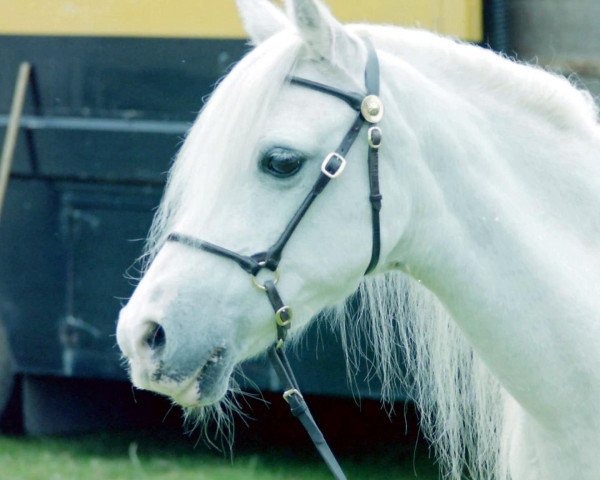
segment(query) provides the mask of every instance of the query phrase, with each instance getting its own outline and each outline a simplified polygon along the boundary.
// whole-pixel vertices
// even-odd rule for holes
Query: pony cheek
[[[283,297],[292,309],[294,317],[291,329],[292,333],[303,328],[313,318],[320,312],[329,307],[335,306],[341,303],[356,290],[362,278],[362,274],[357,273],[361,269],[356,269],[355,275],[351,275],[344,271],[344,266],[332,261],[327,265],[322,262],[315,265],[305,265],[300,269],[291,269],[283,275],[280,289]]]

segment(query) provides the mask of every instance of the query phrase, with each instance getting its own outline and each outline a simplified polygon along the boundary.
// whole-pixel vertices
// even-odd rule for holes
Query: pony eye
[[[282,178],[295,175],[301,168],[306,158],[300,152],[284,148],[278,147],[270,150],[264,155],[261,161],[261,168],[266,172],[274,176]]]

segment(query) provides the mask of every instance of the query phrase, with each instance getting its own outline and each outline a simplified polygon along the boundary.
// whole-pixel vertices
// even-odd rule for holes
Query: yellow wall
[[[244,34],[237,14],[234,0],[0,0],[0,34],[125,36],[243,38]],[[365,21],[375,23],[389,23],[401,25],[416,25],[443,33],[477,41],[482,39],[482,0],[325,0],[335,15],[344,22]]]

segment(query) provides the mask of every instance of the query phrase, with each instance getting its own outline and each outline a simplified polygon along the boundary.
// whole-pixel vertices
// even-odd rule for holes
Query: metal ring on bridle
[[[258,282],[256,275],[251,276],[254,286],[255,286],[261,290],[266,291],[266,289],[265,285]],[[273,273],[274,273],[273,284],[275,285],[279,282],[280,275],[278,267]],[[257,264],[262,268],[266,266],[266,262],[262,261]]]

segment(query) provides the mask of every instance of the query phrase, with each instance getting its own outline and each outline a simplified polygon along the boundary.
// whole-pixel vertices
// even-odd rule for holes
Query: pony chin
[[[219,403],[227,394],[233,367],[227,359],[212,356],[204,365],[200,366],[190,375],[183,376],[164,371],[161,362],[148,358],[129,361],[129,371],[132,382],[138,389],[153,391],[168,397],[175,403],[184,408],[200,408]]]
[[[135,376],[132,371],[132,377],[134,385],[139,388],[153,391],[167,396],[176,404],[186,409],[194,409],[207,407],[218,403],[222,401],[226,395],[229,389],[229,374],[221,374],[217,380],[210,379],[208,382],[205,378],[195,375],[180,381],[171,380],[151,381],[150,384],[137,382]]]
[[[223,374],[216,380],[211,379],[207,382],[205,378],[196,375],[180,382],[165,382],[164,384],[167,389],[172,392],[177,392],[168,394],[174,403],[186,409],[204,408],[218,403],[223,400],[227,393],[229,388],[229,374]],[[157,390],[155,386],[153,390]]]

